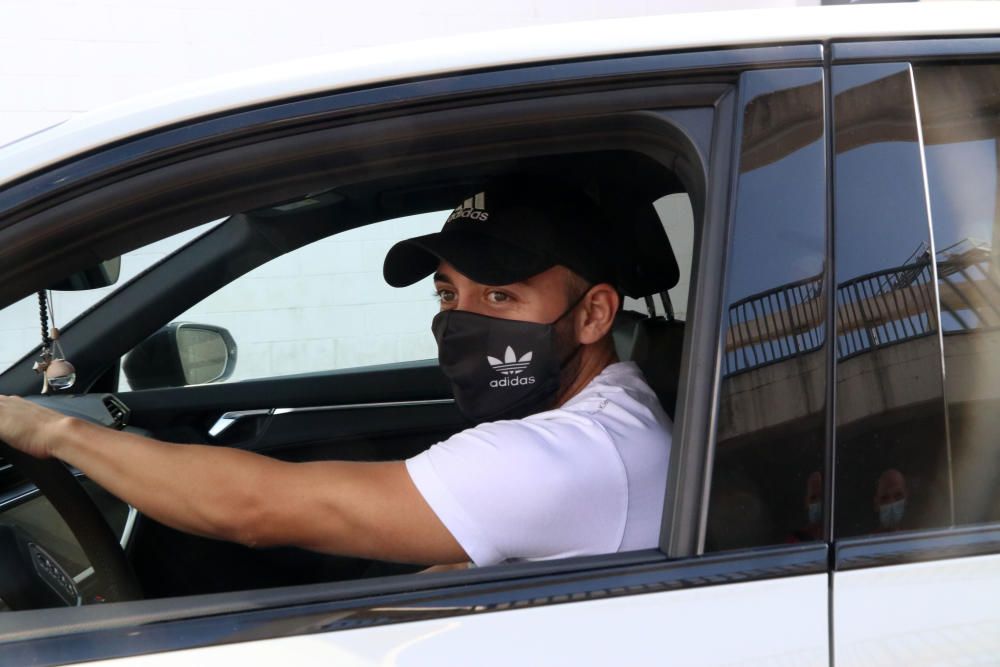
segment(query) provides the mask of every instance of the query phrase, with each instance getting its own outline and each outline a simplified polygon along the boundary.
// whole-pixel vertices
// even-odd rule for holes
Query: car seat
[[[613,335],[618,356],[621,360],[633,361],[638,365],[650,386],[657,395],[665,411],[673,419],[675,415],[677,393],[680,373],[681,356],[685,327],[683,322],[669,316],[649,315],[623,310],[616,317],[613,329]]]
[[[619,249],[619,287],[626,296],[645,301],[647,314],[622,309],[617,315],[612,331],[619,359],[634,361],[642,371],[669,416],[673,419],[675,412],[685,325],[675,318],[667,291],[676,285],[679,279],[679,268],[668,237],[652,203],[641,207],[631,216],[632,229],[619,237],[624,239]],[[656,315],[654,296],[659,297],[664,315]]]

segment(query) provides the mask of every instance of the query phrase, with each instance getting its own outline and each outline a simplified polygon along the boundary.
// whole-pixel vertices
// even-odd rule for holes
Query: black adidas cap
[[[487,285],[503,285],[522,281],[556,265],[563,265],[592,283],[613,281],[612,259],[608,241],[611,237],[598,208],[586,194],[562,186],[521,180],[503,180],[487,186],[484,190],[466,199],[451,213],[440,232],[401,241],[388,250],[383,269],[385,279],[391,286],[400,287],[410,285],[435,272],[440,261],[445,260],[468,278]]]

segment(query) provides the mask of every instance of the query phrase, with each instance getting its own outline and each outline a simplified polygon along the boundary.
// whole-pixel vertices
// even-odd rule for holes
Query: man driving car
[[[606,230],[596,206],[582,193],[552,184],[500,181],[460,203],[440,232],[399,242],[387,254],[383,275],[392,286],[403,287],[433,274],[441,309],[432,324],[442,370],[450,381],[459,410],[476,424],[406,461],[287,463],[249,452],[214,446],[169,444],[66,417],[16,397],[0,397],[0,439],[33,456],[59,458],[150,517],[180,530],[255,546],[288,545],[351,556],[423,564],[472,563],[486,565],[515,560],[555,558],[656,547],[658,539],[670,442],[670,421],[635,364],[617,361],[610,332],[620,304]]]

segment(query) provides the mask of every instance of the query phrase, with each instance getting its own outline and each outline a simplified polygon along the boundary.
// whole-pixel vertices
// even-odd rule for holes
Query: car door
[[[998,550],[996,363],[995,342],[1000,293],[993,247],[997,233],[998,67],[994,41],[954,40],[934,43],[846,44],[835,46],[832,77],[835,142],[835,197],[837,297],[835,573],[833,577],[834,651],[836,665],[991,663],[1000,651],[1000,558]],[[959,64],[950,57],[963,49],[969,56]]]
[[[39,249],[26,228],[47,229],[58,239],[56,221],[69,219],[76,238],[88,238],[101,253],[127,250],[221,215],[233,216],[159,264],[66,328],[62,339],[77,361],[81,388],[117,392],[135,426],[164,439],[213,443],[304,457],[357,446],[358,455],[372,455],[372,440],[394,442],[382,453],[399,456],[461,427],[435,363],[407,361],[204,385],[129,391],[119,386],[118,360],[160,327],[259,266],[336,233],[391,218],[384,210],[348,205],[336,222],[299,207],[289,217],[272,212],[287,202],[306,202],[338,181],[347,202],[390,202],[395,175],[434,168],[444,181],[478,163],[559,155],[628,149],[669,165],[691,197],[695,222],[691,285],[679,370],[674,435],[661,549],[555,561],[502,565],[459,572],[322,583],[307,587],[249,590],[9,615],[2,648],[12,659],[46,663],[133,656],[203,647],[191,658],[267,660],[295,654],[368,662],[396,657],[501,663],[562,660],[589,663],[671,658],[691,665],[783,660],[820,665],[829,662],[827,543],[812,530],[807,490],[816,471],[826,489],[825,364],[831,345],[823,336],[827,299],[826,105],[821,46],[802,45],[560,64],[416,81],[257,109],[176,129],[178,144],[158,154],[143,150],[143,140],[162,147],[170,132],[136,139],[128,149],[109,147],[102,161],[70,163],[4,190],[10,263],[34,289],[56,275],[51,264],[28,262]],[[37,383],[27,357],[0,377],[0,391],[26,394]],[[181,551],[155,553],[158,542],[146,533],[132,557],[168,565]],[[645,363],[667,355],[654,326]],[[674,320],[666,301],[650,320]],[[66,251],[64,269],[86,262]],[[208,578],[226,561],[203,562]],[[7,298],[19,289],[0,282]],[[157,594],[178,593],[176,581]],[[202,584],[178,594],[208,592]],[[760,383],[775,390],[762,400]],[[351,117],[363,104],[366,117]]]

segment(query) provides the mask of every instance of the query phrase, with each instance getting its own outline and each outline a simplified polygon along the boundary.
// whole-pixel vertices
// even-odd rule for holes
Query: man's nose
[[[476,297],[467,293],[457,295],[455,309],[480,314],[483,312],[482,305]]]

